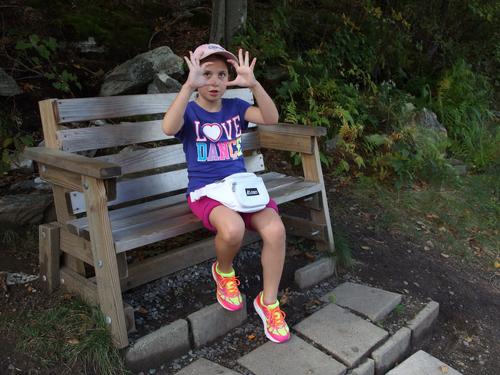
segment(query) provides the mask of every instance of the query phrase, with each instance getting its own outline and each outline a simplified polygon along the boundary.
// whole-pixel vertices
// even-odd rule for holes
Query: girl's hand
[[[239,48],[238,58],[239,56],[239,63],[234,60],[228,60],[229,63],[232,64],[236,71],[237,76],[233,81],[227,82],[227,86],[236,86],[252,88],[258,83],[255,77],[253,72],[256,62],[256,57],[252,61],[250,65],[249,60],[249,53],[250,52],[246,51],[243,58],[243,50]]]
[[[195,90],[201,87],[208,85],[208,80],[206,76],[205,78],[204,72],[206,67],[214,63],[212,62],[206,62],[200,65],[199,59],[195,58],[190,50],[190,56],[189,60],[185,55],[184,59],[189,67],[189,74],[185,84],[189,86],[191,89]]]

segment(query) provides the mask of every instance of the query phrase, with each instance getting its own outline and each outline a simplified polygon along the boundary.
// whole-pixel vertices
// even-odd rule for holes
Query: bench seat
[[[116,252],[119,253],[193,231],[202,227],[201,222],[191,213],[187,204],[185,194],[179,194],[173,196],[110,211],[109,214]],[[269,172],[261,175],[272,198],[279,204],[307,196],[321,191],[321,184],[314,182],[305,181],[300,177],[294,177],[274,172]],[[90,241],[89,226],[87,216],[67,222],[67,230]]]

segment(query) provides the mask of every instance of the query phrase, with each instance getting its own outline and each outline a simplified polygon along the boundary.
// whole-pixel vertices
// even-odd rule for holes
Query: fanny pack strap
[[[190,196],[191,202],[194,202],[207,195],[207,188],[208,184],[207,186],[203,187],[196,190],[192,192],[190,192]]]

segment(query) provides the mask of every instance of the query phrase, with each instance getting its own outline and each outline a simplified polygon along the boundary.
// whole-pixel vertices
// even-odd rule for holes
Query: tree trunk
[[[247,0],[213,0],[213,6],[210,39],[210,43],[219,43],[228,46],[231,44],[232,38],[236,32],[240,31],[245,26],[247,15]]]

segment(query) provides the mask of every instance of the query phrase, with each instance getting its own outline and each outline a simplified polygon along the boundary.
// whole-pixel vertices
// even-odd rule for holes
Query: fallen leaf
[[[304,252],[304,255],[307,259],[311,260],[315,260],[316,258],[315,256],[308,252]]]
[[[143,306],[139,306],[141,307],[137,308],[136,312],[137,312],[141,315],[147,315],[149,311],[145,308]]]
[[[444,365],[441,365],[439,368],[441,372],[441,373],[445,374],[448,373],[448,366]]]
[[[439,226],[439,231],[444,232],[446,232],[447,231],[445,227],[441,226],[440,228]]]
[[[67,343],[72,344],[70,345],[75,345],[79,343],[80,341],[76,338],[71,338],[67,340]]]
[[[361,249],[365,250],[369,250],[372,249],[368,246],[361,246],[360,245]]]
[[[439,216],[433,213],[430,213],[426,215],[427,218],[432,220],[433,219],[439,219]]]
[[[495,261],[494,264],[495,269],[499,269],[500,267],[500,261]]]
[[[250,341],[254,340],[256,337],[254,334],[251,334],[247,336],[247,339]]]
[[[450,255],[445,253],[441,253],[441,255],[445,258],[449,258],[450,256]]]

